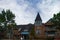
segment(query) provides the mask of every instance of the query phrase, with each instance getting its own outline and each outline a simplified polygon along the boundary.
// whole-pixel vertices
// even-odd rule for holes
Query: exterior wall
[[[21,40],[19,39],[0,39],[3,40]]]
[[[42,25],[38,27],[36,25],[35,27],[35,31],[36,33],[36,30],[40,30],[40,33],[38,34],[35,33],[35,36],[38,38],[46,39],[44,38],[46,38],[45,31],[45,27],[46,26]]]
[[[20,39],[21,36],[19,31],[17,30],[19,29],[14,29],[13,32],[13,39]]]
[[[53,40],[60,40],[60,30],[57,30],[55,37],[55,39]]]

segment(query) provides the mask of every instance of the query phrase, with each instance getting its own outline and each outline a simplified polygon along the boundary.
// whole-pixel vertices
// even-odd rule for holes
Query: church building
[[[39,13],[38,13],[36,17],[34,25],[35,25],[34,29],[35,27],[35,33],[36,37],[41,38],[43,38],[44,40],[45,36],[44,38],[45,34],[45,27],[43,23],[42,24],[42,20]]]
[[[21,38],[27,39],[31,38],[31,34],[30,36],[31,31],[33,31],[35,36],[33,36],[31,40],[35,39],[36,40],[50,40],[48,39],[53,40],[54,40],[56,33],[56,28],[51,21],[51,19],[46,22],[47,23],[42,23],[42,20],[39,13],[38,13],[35,20],[34,24],[21,25],[17,25],[17,31],[15,32],[13,31],[14,34],[13,34],[16,39],[16,36],[20,38],[23,37]],[[31,29],[34,28],[34,31]],[[18,33],[20,35],[17,35]],[[16,30],[15,28],[14,30]],[[17,34],[15,34],[16,32]]]

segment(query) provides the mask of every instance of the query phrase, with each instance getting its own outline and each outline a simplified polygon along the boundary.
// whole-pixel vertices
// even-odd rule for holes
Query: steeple
[[[35,21],[40,21],[41,20],[42,21],[40,16],[39,13],[39,11],[36,17]]]
[[[42,24],[42,20],[39,14],[39,12],[36,17],[35,21],[34,25],[35,23],[35,26],[40,26]]]
[[[42,20],[39,14],[39,11],[36,17],[34,25],[35,25],[35,30],[36,34],[40,35],[40,28],[42,24]]]

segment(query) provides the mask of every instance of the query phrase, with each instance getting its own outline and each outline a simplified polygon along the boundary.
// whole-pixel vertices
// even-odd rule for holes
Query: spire
[[[39,13],[39,11],[36,17],[35,21],[40,20],[42,21],[40,16]]]

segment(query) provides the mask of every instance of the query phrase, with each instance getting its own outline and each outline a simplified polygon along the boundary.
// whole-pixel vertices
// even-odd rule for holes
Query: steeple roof
[[[35,21],[39,21],[38,20],[42,21],[40,16],[39,13],[39,11],[36,17]]]

